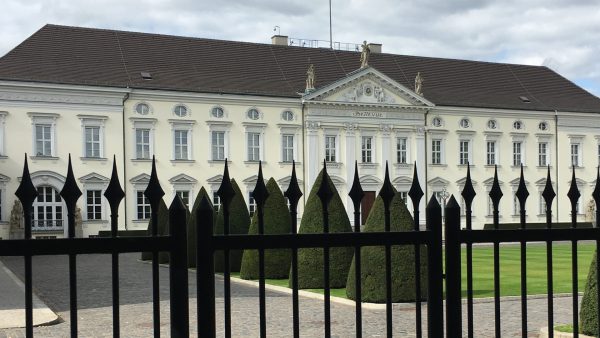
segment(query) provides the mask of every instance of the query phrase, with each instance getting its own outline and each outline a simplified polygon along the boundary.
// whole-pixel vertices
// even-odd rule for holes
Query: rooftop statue
[[[362,49],[360,61],[361,61],[361,68],[364,68],[368,66],[368,63],[370,55],[370,49],[368,45],[366,40],[365,40],[362,45]]]
[[[315,72],[314,65],[312,64],[310,64],[306,73],[307,74],[306,83],[306,87],[305,91],[308,92],[309,92],[315,89],[314,85],[315,81]]]
[[[424,79],[421,75],[420,72],[418,72],[415,78],[415,93],[419,95],[423,96],[422,88],[423,82],[424,84]]]

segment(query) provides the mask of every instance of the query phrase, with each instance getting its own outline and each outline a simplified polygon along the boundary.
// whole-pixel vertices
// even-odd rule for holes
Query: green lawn
[[[473,250],[473,293],[475,298],[488,297],[493,297],[493,246],[475,246]],[[500,272],[501,280],[500,284],[501,296],[515,296],[520,295],[520,245],[505,245],[500,248]],[[546,250],[546,244],[528,244],[527,253],[527,293],[531,295],[547,293]],[[553,261],[554,293],[568,293],[572,292],[571,273],[571,243],[566,243],[553,244]],[[583,243],[578,245],[578,269],[579,291],[583,292],[587,276],[596,244]],[[462,254],[462,282],[463,296],[466,296],[466,251],[463,247]],[[282,280],[267,279],[266,284],[288,287],[288,280]],[[346,298],[345,289],[331,289],[331,295]],[[306,291],[323,293],[323,289],[310,289]],[[239,278],[239,273],[232,273],[232,276]]]

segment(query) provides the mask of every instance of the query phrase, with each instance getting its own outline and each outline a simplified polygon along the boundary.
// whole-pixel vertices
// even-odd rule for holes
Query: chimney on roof
[[[368,46],[370,50],[371,53],[382,53],[382,44],[376,43],[369,43]]]
[[[288,36],[282,35],[275,35],[271,38],[273,46],[274,45],[278,45],[287,46],[288,44]]]

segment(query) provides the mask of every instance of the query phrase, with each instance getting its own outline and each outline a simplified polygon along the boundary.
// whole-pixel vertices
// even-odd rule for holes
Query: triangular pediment
[[[432,186],[449,186],[447,185],[451,182],[440,177],[436,177],[428,181],[428,184]]]
[[[110,180],[106,177],[97,173],[93,172],[93,173],[88,174],[79,178],[79,181],[83,183],[105,183],[109,181]]]
[[[214,176],[208,179],[207,178],[207,183],[212,184],[219,184],[221,183],[223,179],[223,175],[219,175],[221,174]]]
[[[494,179],[495,178],[491,177],[482,182],[484,186],[489,186],[493,185],[494,181]],[[498,181],[499,185],[503,185],[504,183],[503,181],[499,180]]]
[[[138,175],[129,180],[131,181],[130,182],[135,184],[136,183],[145,183],[147,184],[150,180],[150,175],[144,173],[139,175]]]
[[[509,182],[510,185],[514,186],[518,186],[520,183],[520,177],[518,177],[514,179]],[[526,179],[525,182],[524,180],[525,184],[525,185],[529,185],[529,183]],[[545,183],[545,178],[544,180],[544,185]]]
[[[5,183],[10,181],[10,177],[6,176],[7,175],[0,174],[0,181],[1,183]]]
[[[292,176],[290,175],[288,176],[287,176],[278,180],[277,182],[282,189],[288,190],[287,189],[289,186]],[[302,180],[297,178],[298,185],[299,185],[301,189],[303,185],[303,181]]]
[[[411,178],[407,176],[398,176],[391,182],[395,185],[408,185],[408,186],[412,185],[412,178]]]
[[[371,175],[360,176],[360,183],[363,185],[378,185],[382,183],[382,180],[375,176]]]
[[[171,178],[169,181],[172,184],[193,184],[197,182],[197,180],[192,177],[182,173]]]
[[[462,178],[456,181],[456,184],[459,186],[464,186],[466,182],[467,178],[465,177]],[[473,180],[471,180],[471,182],[473,186],[477,185],[477,181]]]
[[[357,70],[338,80],[322,87],[308,94],[303,97],[304,101],[319,101],[343,103],[350,103],[380,105],[428,106],[434,106],[434,104],[426,99],[422,96],[415,93],[413,89],[407,87],[397,82],[374,68],[369,66],[365,68]]]

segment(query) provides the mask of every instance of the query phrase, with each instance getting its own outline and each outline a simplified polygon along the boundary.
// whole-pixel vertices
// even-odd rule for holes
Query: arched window
[[[59,191],[50,186],[37,186],[38,196],[33,204],[32,231],[63,231],[64,222],[63,203]]]

